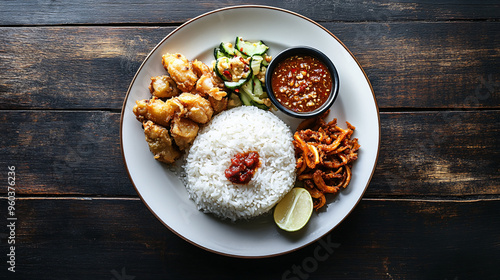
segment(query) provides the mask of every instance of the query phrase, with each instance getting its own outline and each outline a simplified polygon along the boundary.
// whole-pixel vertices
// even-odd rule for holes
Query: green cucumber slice
[[[267,93],[263,90],[262,83],[258,78],[254,76],[252,80],[253,86],[253,93],[256,97],[261,98],[265,98],[267,97]]]
[[[228,42],[227,43],[221,42],[220,46],[219,47],[223,53],[224,52],[227,56],[231,56],[231,57],[235,55],[235,50],[233,44]]]
[[[236,89],[242,86],[247,80],[247,78],[243,79],[239,79],[241,80],[235,82],[229,81],[224,81],[225,86],[230,89]]]
[[[229,64],[229,58],[224,56],[222,57],[220,57],[217,59],[213,69],[217,76],[223,80],[224,81],[231,81],[231,77],[224,74],[224,71],[229,70],[223,66],[221,65],[225,64]]]
[[[253,80],[254,79],[250,78],[243,84],[241,86],[240,90],[241,90],[248,94],[248,95],[252,95],[253,93]]]
[[[259,55],[253,55],[250,64],[250,66],[254,75],[257,75],[260,71],[261,66],[263,59],[263,57]]]
[[[252,101],[251,104],[251,105],[259,108],[265,110],[269,110],[269,106],[268,108],[265,104],[260,104]]]
[[[261,41],[257,42],[252,42],[246,41],[241,37],[236,37],[235,45],[237,50],[239,51],[246,56],[262,55],[263,54],[270,48]]]
[[[247,106],[252,106],[252,102],[249,96],[244,92],[240,92],[240,98],[243,104]]]
[[[220,48],[215,48],[214,51],[214,55],[215,59],[222,58],[220,57],[225,57],[226,55],[225,53],[220,50]]]

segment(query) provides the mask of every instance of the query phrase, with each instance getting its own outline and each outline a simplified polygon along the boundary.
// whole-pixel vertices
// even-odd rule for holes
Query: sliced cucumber
[[[246,94],[251,100],[252,101],[259,104],[264,104],[264,100],[263,100],[260,98],[256,96],[252,93],[250,93],[244,90],[240,90],[240,92]]]
[[[248,106],[252,106],[252,101],[248,95],[244,92],[240,92],[240,98],[243,104]]]
[[[254,76],[252,80],[253,87],[253,91],[252,91],[255,96],[259,98],[266,98],[267,96],[267,94],[263,89],[261,81],[256,77]]]
[[[243,94],[247,96],[252,102],[259,104],[264,104],[264,102],[263,98],[267,97],[266,93],[263,91],[262,84],[258,78],[254,76],[251,76],[248,80],[239,87],[240,91],[240,95]]]
[[[235,55],[233,56],[245,57],[246,57],[246,56],[236,49],[234,51]]]
[[[254,95],[249,95],[249,96],[253,102],[257,103],[258,104],[264,104],[264,100],[263,100],[259,98]]]
[[[235,50],[233,44],[228,42],[227,43],[221,42],[220,46],[219,47],[221,50],[223,52],[229,56],[231,57],[235,55]]]
[[[215,59],[222,58],[220,57],[225,57],[226,55],[225,53],[220,50],[220,48],[215,48],[214,51],[214,55]]]
[[[248,94],[248,95],[252,95],[253,93],[253,80],[254,79],[250,78],[243,84],[241,86],[240,90],[241,90]]]
[[[226,66],[230,65],[228,57],[222,56],[224,57],[219,57],[216,61],[215,65],[214,66],[214,71],[218,77],[222,79],[224,81],[231,81],[231,75],[229,70]]]
[[[260,71],[261,66],[263,59],[263,57],[259,55],[254,55],[253,57],[252,55],[250,66],[254,75],[257,75]]]
[[[255,106],[261,109],[265,110],[269,110],[269,106],[268,108],[265,104],[260,104],[252,101],[251,104],[253,106]]]
[[[229,97],[229,102],[228,106],[235,107],[243,104],[249,106],[255,106],[262,109],[269,109],[264,103],[265,98],[267,98],[267,94],[263,84],[256,76],[262,72],[270,63],[265,59],[268,58],[266,53],[269,48],[262,41],[252,42],[243,40],[242,37],[236,37],[235,43],[222,42],[214,50],[214,56],[216,61],[213,69],[217,76],[223,80],[225,86],[231,93]],[[246,77],[242,78],[238,81],[232,81],[233,78],[232,59],[243,59],[247,60],[250,56],[249,62],[243,62],[250,67],[244,70],[249,70]],[[239,62],[233,64],[238,66]]]
[[[246,56],[262,55],[263,54],[270,48],[261,41],[257,42],[252,42],[246,41],[241,37],[236,37],[235,45],[237,50],[244,54]]]
[[[257,97],[253,94],[246,91],[247,90],[241,90],[244,88],[240,88],[240,97],[243,103],[244,104],[250,106],[256,106],[262,109],[270,109],[265,105],[263,100]],[[250,81],[249,84],[251,83]]]
[[[232,89],[236,89],[242,86],[247,80],[247,78],[243,79],[239,79],[241,80],[235,82],[229,81],[224,81],[224,84],[227,88]]]

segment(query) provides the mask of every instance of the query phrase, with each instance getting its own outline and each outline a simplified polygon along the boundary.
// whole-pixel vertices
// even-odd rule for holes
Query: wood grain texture
[[[500,271],[496,263],[500,256],[500,223],[496,216],[500,209],[500,201],[453,202],[441,201],[362,200],[351,214],[335,229],[317,242],[295,252],[282,256],[264,259],[239,259],[226,257],[207,252],[181,239],[166,228],[151,214],[140,200],[94,199],[68,199],[22,199],[17,201],[17,232],[16,239],[17,273],[8,275],[10,279],[118,279],[114,274],[133,276],[138,279],[406,279],[495,279]],[[0,199],[0,208],[5,209],[7,204],[5,199]],[[6,251],[3,236],[1,250]]]
[[[472,199],[488,195],[500,196],[500,168],[498,160],[500,156],[500,111],[443,111],[432,112],[381,113],[382,143],[377,168],[365,197],[383,197],[406,196],[426,198],[431,197],[468,197]],[[51,195],[118,196],[136,196],[137,194],[129,180],[121,155],[119,136],[119,114],[101,111],[21,111],[1,111],[0,120],[0,131],[9,136],[0,138],[0,166],[16,165],[18,175],[19,195]],[[360,157],[362,157],[363,139],[359,139],[361,147]],[[0,193],[6,193],[6,189],[0,189]]]
[[[382,140],[381,149],[376,171],[367,194],[371,196],[399,195],[406,196],[441,196],[466,197],[473,193],[477,195],[500,195],[500,163],[498,159],[500,155],[500,116],[499,111],[478,112],[456,111],[438,111],[440,112],[401,113],[383,113],[381,117],[382,129]]]
[[[37,111],[7,111],[0,114],[0,125],[2,133],[9,136],[0,138],[0,160],[4,166],[16,165],[17,183],[18,187],[17,194],[43,194],[66,195],[70,194],[113,195],[137,195],[128,178],[121,156],[119,136],[119,114],[99,111],[63,112]],[[3,188],[0,193],[5,194],[7,190]]]
[[[366,72],[372,84],[381,109],[442,108],[500,108],[500,76],[496,74],[500,63],[500,37],[496,34],[500,24],[496,22],[475,23],[326,23],[325,27],[342,40],[353,53]],[[0,53],[0,109],[120,109],[130,82],[145,57],[160,40],[172,31],[172,27],[44,27],[23,28],[0,28],[0,41],[4,43]]]
[[[8,233],[5,229],[8,203],[6,187],[0,188],[0,216],[5,231],[0,231],[1,279],[110,279],[114,280],[171,279],[426,279],[453,280],[498,278],[500,253],[500,114],[500,38],[500,1],[427,1],[321,0],[310,2],[293,0],[265,1],[121,1],[69,0],[0,1],[0,171],[0,181],[7,183],[7,166],[16,166],[16,273],[7,272]],[[140,199],[128,177],[121,155],[119,135],[120,112],[127,89],[140,64],[155,45],[178,26],[203,13],[219,8],[241,4],[265,4],[291,10],[317,21],[341,40],[355,56],[371,81],[380,109],[382,141],[377,167],[362,201],[341,224],[318,242],[287,255],[265,259],[236,259],[213,254],[184,241],[159,222]]]
[[[0,25],[101,24],[135,24],[178,23],[186,21],[203,13],[216,9],[234,5],[257,4],[270,5],[269,1],[188,1],[140,1],[134,0],[120,1],[120,4],[112,2],[91,0],[79,1],[74,0],[61,2],[45,0],[35,2],[27,1],[0,1]],[[463,1],[407,1],[398,3],[386,0],[382,1],[363,1],[359,0],[341,1],[337,0],[333,1],[319,0],[312,5],[302,1],[289,1],[281,0],[272,2],[271,5],[290,10],[319,21],[373,21],[418,20],[448,20],[459,19],[463,20],[478,19],[498,19],[500,6],[497,1]]]
[[[497,70],[500,66],[500,24],[484,22],[469,23],[459,22],[450,22],[446,23],[429,23],[351,24],[339,29],[335,24],[325,23],[325,27],[338,36],[354,54],[366,72],[373,86],[380,108],[386,109],[444,108],[448,109],[467,108],[500,108],[500,77]]]
[[[0,29],[0,35],[3,47],[0,58],[0,70],[2,74],[0,78],[0,106],[5,109],[17,108],[72,109],[120,109],[129,85],[135,73],[146,56],[162,38],[171,32],[174,28],[112,28],[72,27],[70,28],[6,28]]]

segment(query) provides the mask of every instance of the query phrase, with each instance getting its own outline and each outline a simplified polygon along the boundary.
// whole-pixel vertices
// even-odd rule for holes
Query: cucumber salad
[[[267,67],[271,61],[271,57],[267,55],[269,47],[261,41],[255,42],[246,41],[241,37],[236,37],[235,42],[222,42],[219,46],[214,49],[214,54],[215,60],[213,64],[213,70],[218,77],[223,80],[225,86],[229,92],[229,99],[233,106],[237,106],[242,104],[257,107],[268,110],[272,105],[267,95],[265,87],[265,75]]]

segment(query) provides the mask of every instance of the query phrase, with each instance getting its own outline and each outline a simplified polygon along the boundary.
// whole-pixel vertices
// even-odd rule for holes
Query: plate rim
[[[347,218],[358,205],[362,199],[373,177],[378,161],[380,151],[381,137],[380,113],[378,103],[371,83],[366,73],[355,56],[343,42],[327,29],[315,21],[305,16],[293,11],[277,7],[265,5],[235,5],[209,11],[199,15],[187,21],[176,28],[164,37],[148,54],[143,60],[130,83],[122,105],[120,116],[120,133],[119,131],[121,156],[129,179],[141,200],[152,214],[167,228],[176,235],[182,239],[195,246],[204,250],[220,255],[237,258],[248,259],[257,259],[274,257],[288,254],[297,251],[314,243],[321,239],[330,233]],[[274,10],[280,12],[284,12],[308,21],[326,32],[336,40],[349,54],[354,60],[363,74],[372,94],[377,115],[378,131],[378,142],[374,165],[367,182],[360,196],[354,205],[342,219],[333,227],[322,235],[315,239],[292,249],[272,254],[253,256],[237,255],[214,250],[197,243],[183,236],[168,225],[156,214],[145,200],[139,191],[130,173],[125,156],[123,140],[123,129],[124,113],[131,89],[143,67],[152,55],[166,40],[186,26],[195,21],[212,14],[235,9],[244,9],[246,8],[258,8]]]

